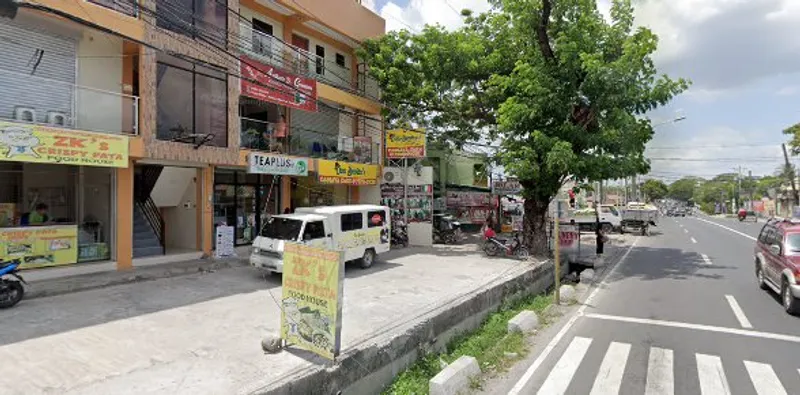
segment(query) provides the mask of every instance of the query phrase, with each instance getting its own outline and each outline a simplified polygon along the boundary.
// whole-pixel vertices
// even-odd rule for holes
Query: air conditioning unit
[[[63,112],[53,111],[49,111],[47,114],[47,123],[56,126],[67,126],[67,116]]]
[[[30,107],[22,106],[15,106],[15,119],[20,121],[27,122],[36,122],[37,118],[35,109]]]
[[[383,172],[382,183],[398,183],[403,184],[403,178],[402,169],[397,168],[384,167]]]

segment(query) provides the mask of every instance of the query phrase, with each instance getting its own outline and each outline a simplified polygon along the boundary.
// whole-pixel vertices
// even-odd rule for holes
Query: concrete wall
[[[446,152],[435,150],[429,150],[428,156],[432,158],[439,158],[440,163],[439,170],[439,179],[440,183],[467,186],[473,186],[488,187],[488,183],[479,185],[475,185],[475,165],[485,163],[485,157],[479,155],[462,152]]]
[[[166,236],[166,244],[167,248],[193,250],[197,249],[197,242],[195,229],[197,228],[197,183],[193,176],[185,186],[183,192],[179,197],[179,204],[172,207],[162,208],[162,214],[165,220]],[[194,169],[185,169],[190,171],[193,175],[198,172]]]
[[[385,20],[353,0],[278,0],[282,5],[299,13],[315,19],[341,33],[358,41],[383,35],[385,31]]]
[[[192,168],[172,167],[164,167],[151,193],[151,195],[157,207],[175,207],[180,205],[185,201],[183,197],[188,186],[193,183],[196,176],[196,169]]]
[[[91,30],[85,30],[78,44],[78,72],[77,85],[86,88],[79,88],[76,93],[76,105],[77,129],[118,133],[124,130],[129,132],[132,125],[122,125],[123,105],[133,106],[133,99],[122,97],[123,65],[123,44],[120,38]]]

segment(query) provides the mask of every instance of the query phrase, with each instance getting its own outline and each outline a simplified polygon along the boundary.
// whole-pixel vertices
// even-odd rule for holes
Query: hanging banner
[[[317,170],[319,177],[319,182],[325,184],[341,184],[361,186],[377,185],[378,173],[378,165],[373,165],[320,159],[317,163]]]
[[[128,137],[119,135],[96,133],[67,129],[56,128],[40,125],[5,122],[0,122],[0,161],[8,161],[38,163],[67,164],[71,165],[124,168],[128,167]]]
[[[418,130],[395,129],[386,132],[386,156],[391,159],[406,158],[422,158],[426,157],[426,136],[424,131]]]
[[[312,352],[331,360],[338,356],[341,344],[342,311],[343,299],[344,269],[343,256],[341,252],[292,243],[286,243],[284,247],[283,262],[281,309],[281,336],[287,343]]]
[[[304,158],[299,158],[255,152],[250,152],[248,159],[248,173],[257,174],[287,175],[298,176],[308,176],[308,160]]]
[[[73,264],[78,261],[78,232],[76,224],[65,226],[35,226],[0,229],[0,261],[18,261],[22,269]]]
[[[496,181],[492,181],[492,194],[497,195],[519,195],[522,191],[522,187],[518,180],[508,179],[510,180]]]
[[[311,112],[317,112],[317,83],[314,79],[298,76],[280,69],[273,66],[265,65],[250,58],[241,56],[241,94],[253,98]]]

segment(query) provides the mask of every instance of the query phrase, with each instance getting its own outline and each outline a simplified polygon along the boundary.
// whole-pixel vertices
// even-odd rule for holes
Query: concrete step
[[[155,247],[151,247],[133,248],[133,257],[138,258],[152,256],[158,256],[163,255],[163,251],[160,245]]]
[[[136,248],[161,247],[160,243],[158,239],[154,237],[150,237],[152,238],[137,239],[133,239],[133,247]]]

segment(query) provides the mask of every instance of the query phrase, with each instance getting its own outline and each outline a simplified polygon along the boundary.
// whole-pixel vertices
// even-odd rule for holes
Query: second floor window
[[[218,46],[224,47],[227,43],[227,7],[223,2],[216,0],[156,0],[157,26],[191,37],[208,41]]]

